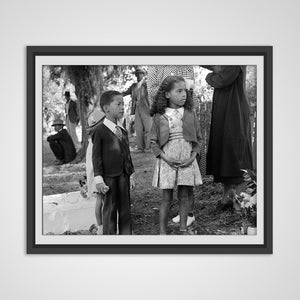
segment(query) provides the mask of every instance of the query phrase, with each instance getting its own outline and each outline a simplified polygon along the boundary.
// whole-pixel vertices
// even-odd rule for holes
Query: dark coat
[[[120,176],[123,172],[130,176],[134,171],[134,170],[130,154],[128,137],[126,131],[122,129],[123,136],[121,142],[119,139],[113,132],[102,123],[96,127],[92,135],[93,148],[92,153],[92,159],[94,172],[94,176],[111,177],[115,177]]]
[[[70,100],[69,103],[69,107],[67,113],[68,116],[71,123],[76,123],[76,125],[79,121],[79,118],[77,104],[75,101]]]
[[[211,126],[207,157],[207,173],[219,177],[238,177],[242,175],[241,169],[253,169],[252,156],[251,130],[250,119],[250,109],[244,91],[244,86],[245,68],[241,66],[222,66],[218,72],[212,72],[207,75],[206,80],[214,89],[213,100]]]
[[[52,142],[56,141],[56,142],[60,143],[64,150],[64,156],[65,154],[64,161],[67,163],[73,160],[76,156],[76,150],[74,146],[74,144],[71,137],[67,131],[66,129],[62,129],[62,130],[57,133],[58,134],[50,135],[47,139],[48,142]]]

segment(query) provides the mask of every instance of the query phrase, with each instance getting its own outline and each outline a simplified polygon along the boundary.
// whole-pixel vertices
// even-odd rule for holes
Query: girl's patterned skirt
[[[173,189],[175,186],[180,185],[193,186],[202,184],[202,179],[198,164],[195,158],[192,164],[187,167],[183,168],[179,168],[176,170],[172,168],[162,159],[158,158],[156,162],[153,179],[152,185],[159,188],[164,189]],[[188,142],[182,137],[180,138],[170,139],[167,143],[162,149],[167,156],[177,161],[184,161],[190,158],[192,150],[192,145]]]

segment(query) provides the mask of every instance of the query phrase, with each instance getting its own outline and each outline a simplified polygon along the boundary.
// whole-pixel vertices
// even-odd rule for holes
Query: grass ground
[[[136,188],[131,192],[132,208],[133,230],[135,235],[155,235],[159,233],[159,226],[158,222],[161,193],[160,189],[155,189],[151,186],[155,159],[152,153],[132,153],[132,157],[136,173]],[[195,188],[195,204],[194,213],[197,221],[190,228],[192,233],[202,235],[233,235],[240,234],[240,229],[243,225],[243,221],[239,212],[234,212],[230,211],[220,212],[216,210],[216,205],[222,195],[222,186],[219,184],[214,184],[211,177],[204,177],[204,184]],[[47,142],[44,142],[43,153],[43,194],[46,195],[70,192],[79,190],[79,186],[78,182],[85,174],[85,162],[76,165],[68,164],[60,166],[54,166],[53,162],[55,159],[49,147]],[[177,214],[178,208],[176,191],[174,191],[174,199],[170,211],[170,219]],[[179,225],[173,224],[170,220],[168,228],[168,234],[179,234]]]

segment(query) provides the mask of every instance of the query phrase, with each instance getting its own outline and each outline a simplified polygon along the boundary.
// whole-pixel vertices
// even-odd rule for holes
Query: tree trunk
[[[83,80],[81,78],[77,78],[75,87],[76,89],[75,93],[79,102],[80,113],[80,117],[82,129],[82,140],[81,147],[78,152],[76,157],[72,163],[78,163],[85,159],[87,146],[88,146],[88,136],[87,132],[88,124],[88,104],[91,99],[93,99],[92,95],[97,95],[94,98],[94,104],[93,102],[94,107],[98,106],[100,102],[100,98],[103,91],[103,81],[102,66],[89,66],[89,76]]]
[[[104,88],[103,71],[103,67],[101,66],[96,66],[91,69],[91,75],[92,85],[94,86],[95,90],[95,95],[96,95],[95,99],[94,106],[95,107],[100,105],[100,99],[102,92],[103,94]]]
[[[84,100],[85,100],[80,89],[77,93],[77,86],[76,88],[76,93],[75,91],[78,101],[79,99],[79,106],[80,120],[81,124],[82,136],[81,147],[78,152],[75,159],[74,159],[73,163],[78,163],[85,159],[87,146],[88,146],[87,123],[88,125],[87,118],[87,108]]]

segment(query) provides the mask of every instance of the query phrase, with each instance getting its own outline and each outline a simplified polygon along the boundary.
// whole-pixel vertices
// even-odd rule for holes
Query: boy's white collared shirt
[[[118,124],[116,124],[108,119],[106,117],[103,122],[103,124],[115,134],[116,134],[116,126],[118,126],[125,130],[122,125],[122,124],[121,120],[118,120],[117,123]]]
[[[120,119],[119,121],[118,119],[117,124],[116,124],[108,119],[106,117],[103,122],[104,125],[115,134],[116,134],[116,126],[118,126],[124,129],[125,130],[123,126],[121,125],[122,123]],[[100,183],[104,183],[103,177],[99,175],[94,177],[95,181],[96,184]]]

